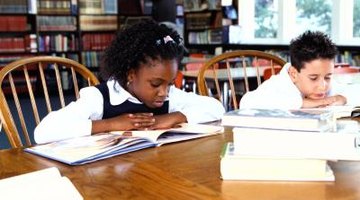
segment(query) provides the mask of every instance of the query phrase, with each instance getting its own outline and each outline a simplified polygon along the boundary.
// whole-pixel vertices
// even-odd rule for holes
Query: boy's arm
[[[304,98],[303,101],[302,108],[313,108],[330,106],[339,105],[345,105],[347,101],[346,97],[345,97],[341,95],[333,95],[335,96],[331,96],[321,99],[314,99]]]

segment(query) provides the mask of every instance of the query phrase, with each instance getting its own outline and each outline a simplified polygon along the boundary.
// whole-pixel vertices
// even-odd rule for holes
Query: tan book
[[[28,173],[4,179],[0,180],[0,189],[2,198],[10,199],[14,200],[33,199],[43,200],[47,199],[58,200],[82,200],[83,198],[76,188],[68,178],[61,175],[59,170],[54,167],[49,168]]]
[[[233,129],[233,140],[236,154],[258,156],[267,156],[283,158],[305,158],[314,159],[337,160],[349,160],[360,161],[360,137],[357,122],[355,122],[355,127],[351,124],[341,122],[337,127],[338,131],[324,132],[317,132],[297,131],[285,130],[267,129],[255,128],[237,127]]]
[[[221,178],[224,180],[251,180],[274,181],[334,181],[335,178],[331,169],[328,165],[326,160],[318,159],[308,159],[286,158],[252,156],[237,155],[234,151],[234,147],[232,143],[227,143],[224,147],[221,156],[220,166]]]

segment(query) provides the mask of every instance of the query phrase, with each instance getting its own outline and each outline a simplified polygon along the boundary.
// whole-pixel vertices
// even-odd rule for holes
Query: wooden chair
[[[355,73],[359,73],[360,71],[360,69],[356,67],[335,67],[334,70],[334,74],[340,74]]]
[[[7,134],[10,144],[14,148],[24,146],[17,125],[21,127],[22,134],[27,146],[32,145],[29,134],[28,127],[32,126],[33,128],[39,123],[42,116],[39,113],[39,108],[43,107],[44,116],[51,111],[58,105],[58,109],[65,106],[69,91],[74,91],[73,100],[79,98],[79,88],[89,85],[95,85],[99,83],[98,79],[91,71],[81,64],[75,61],[66,58],[47,56],[34,57],[21,59],[8,64],[0,72],[0,99],[1,119],[5,133]],[[26,105],[32,108],[30,114],[22,108]],[[68,87],[68,90],[64,90],[64,87]],[[14,106],[9,107],[9,104]],[[33,117],[30,116],[32,112]]]
[[[286,62],[282,59],[274,55],[260,51],[252,50],[238,50],[234,51],[230,51],[214,57],[207,61],[199,71],[197,82],[199,94],[207,96],[213,96],[219,99],[228,110],[234,109],[238,109],[239,100],[243,94],[255,88],[261,84],[264,79],[262,77],[265,69],[270,68],[271,74],[275,74],[278,71],[277,68],[281,68]]]
[[[281,71],[282,67],[276,66],[275,68],[269,67],[268,66],[265,70],[264,68],[263,75],[263,79],[264,81],[267,80],[273,75],[277,74]]]

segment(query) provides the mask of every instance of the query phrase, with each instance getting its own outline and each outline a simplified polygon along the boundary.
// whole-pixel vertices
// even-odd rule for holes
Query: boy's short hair
[[[302,68],[306,62],[310,62],[316,59],[334,59],[338,52],[336,46],[327,35],[319,31],[307,31],[291,41],[290,44],[290,51],[291,65],[295,67],[299,73]]]

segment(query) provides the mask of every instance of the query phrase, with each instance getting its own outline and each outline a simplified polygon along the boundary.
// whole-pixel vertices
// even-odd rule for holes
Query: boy
[[[346,104],[347,100],[344,96],[340,95],[332,86],[331,82],[334,71],[334,59],[337,53],[337,49],[335,45],[329,38],[329,37],[321,32],[315,32],[307,31],[290,42],[290,51],[291,63],[285,64],[279,74],[273,76],[258,87],[256,90],[246,93],[240,101],[240,108],[268,108],[287,109],[310,108],[323,107],[331,105],[342,105]]]

